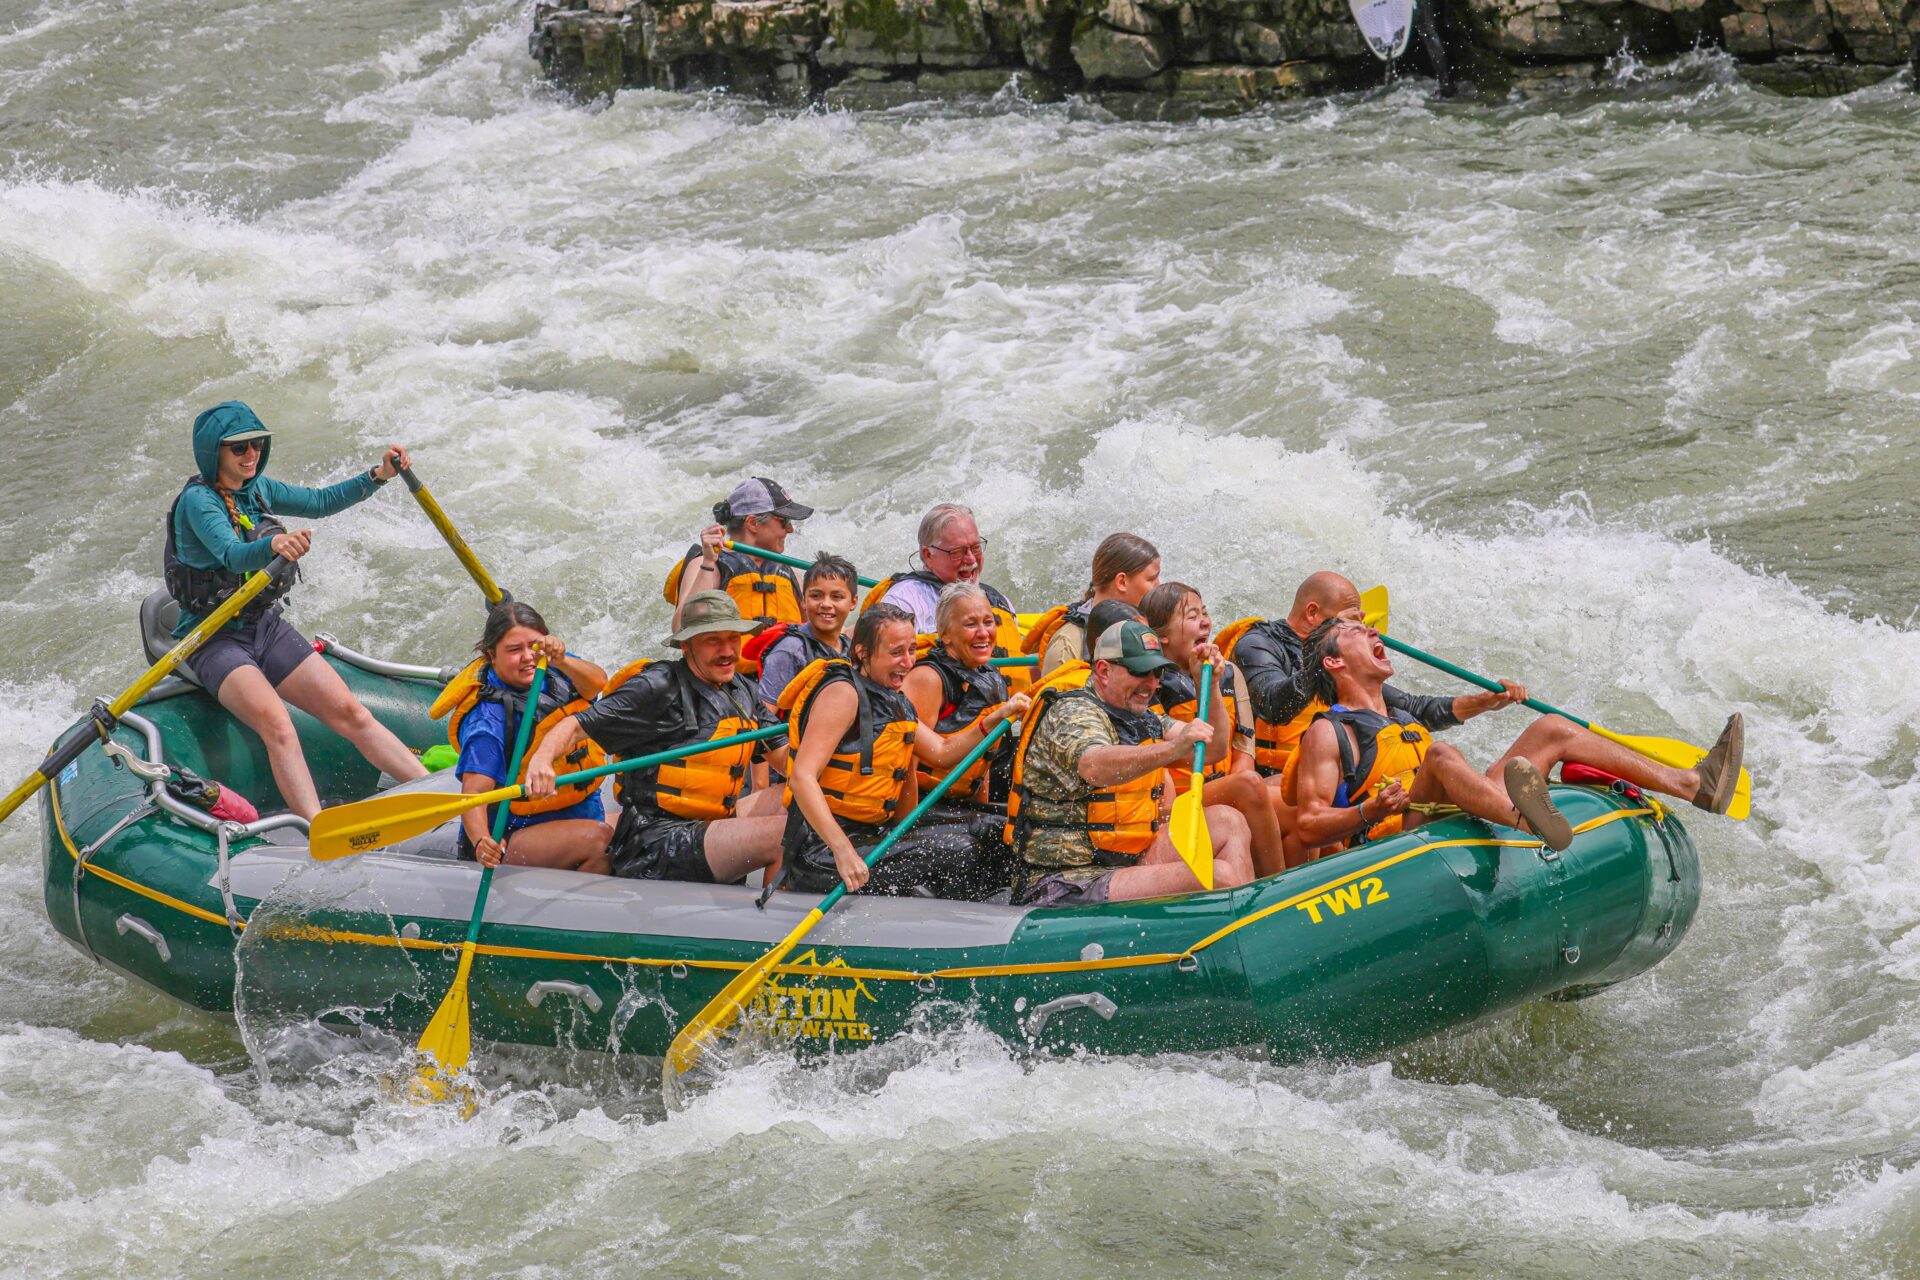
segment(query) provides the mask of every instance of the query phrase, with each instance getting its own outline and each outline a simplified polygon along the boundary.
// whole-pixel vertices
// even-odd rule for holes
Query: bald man
[[[1304,642],[1317,626],[1331,618],[1363,622],[1360,593],[1351,581],[1337,573],[1325,571],[1312,574],[1299,587],[1285,621],[1257,621],[1230,646],[1228,655],[1243,672],[1253,703],[1257,769],[1275,784],[1306,728],[1327,705],[1317,697],[1318,674],[1306,669]],[[1405,712],[1432,732],[1447,729],[1485,712],[1522,702],[1529,696],[1523,686],[1503,679],[1504,692],[1471,694],[1451,698],[1410,695],[1390,685],[1383,690],[1387,708]]]

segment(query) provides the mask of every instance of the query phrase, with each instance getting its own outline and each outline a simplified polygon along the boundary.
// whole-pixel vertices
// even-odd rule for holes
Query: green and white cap
[[[1177,665],[1165,656],[1159,638],[1144,622],[1128,620],[1113,624],[1100,635],[1093,652],[1093,661],[1116,662],[1138,677],[1153,674]]]

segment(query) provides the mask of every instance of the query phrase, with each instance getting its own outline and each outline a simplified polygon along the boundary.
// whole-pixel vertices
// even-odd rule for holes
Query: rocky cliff
[[[1264,101],[1375,83],[1382,75],[1350,16],[1347,0],[558,0],[537,7],[530,47],[550,75],[589,96],[625,87],[724,88],[777,100],[873,107],[937,97],[992,94],[1010,85],[1034,100],[1080,93],[1130,115],[1227,113]],[[1722,46],[1754,78],[1782,92],[1838,93],[1879,81],[1914,59],[1920,0],[1440,0],[1431,6],[1425,9],[1404,68],[1497,93],[1528,84],[1592,78],[1613,55],[1661,58],[1701,46]]]

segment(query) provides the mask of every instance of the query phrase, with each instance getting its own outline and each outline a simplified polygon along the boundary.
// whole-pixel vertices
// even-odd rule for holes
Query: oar
[[[524,795],[524,785],[516,784],[481,793],[415,792],[383,795],[321,811],[310,825],[310,853],[317,860],[330,860],[383,847],[434,829],[451,818],[478,806],[519,799]],[[785,735],[786,725],[777,725],[560,775],[555,785],[565,786],[746,743]]]
[[[1207,743],[1196,742],[1193,749],[1189,786],[1175,801],[1170,817],[1170,834],[1175,848],[1206,891],[1213,888],[1213,849],[1210,832],[1204,816],[1202,771]],[[1207,722],[1212,690],[1213,666],[1211,662],[1203,662],[1200,676],[1196,718],[1203,723]]]
[[[219,631],[265,588],[291,570],[292,562],[276,556],[265,569],[253,573],[231,596],[176,643],[136,681],[110,703],[92,709],[90,723],[80,727],[71,738],[55,746],[35,771],[0,803],[0,822],[10,815],[91,745],[105,740],[122,715]]]
[[[740,544],[728,539],[723,544],[726,549],[804,570],[812,567],[813,562],[800,558],[746,544]],[[860,587],[869,589],[878,585],[878,580],[862,577],[858,577],[857,582]]]
[[[1364,624],[1384,633],[1388,630],[1390,612],[1388,590],[1383,584],[1369,589],[1361,594]]]
[[[483,869],[453,982],[421,1035],[416,1052],[418,1064],[408,1095],[415,1102],[439,1102],[449,1097],[449,1078],[464,1068],[471,1053],[469,977],[495,868],[487,865]],[[538,703],[548,672],[547,658],[540,657],[526,700],[507,767],[507,777],[517,777],[533,726],[539,718]],[[494,816],[491,832],[494,843],[504,840],[510,816],[510,803],[501,803]]]
[[[483,567],[425,484],[417,479],[409,467],[401,467],[399,473],[431,522],[481,590],[489,607],[511,599],[510,595],[497,585]]]
[[[988,665],[998,668],[1012,668],[1037,666],[1041,655],[1021,655],[988,659]]]
[[[1684,741],[1659,736],[1622,734],[1534,698],[1528,698],[1524,705],[1543,713],[1561,717],[1580,725],[1649,759],[1678,769],[1691,769],[1707,756],[1707,751]],[[1503,692],[1503,685],[1382,634],[1382,640],[1389,647],[1457,678],[1492,692]],[[1742,767],[1727,815],[1737,820],[1745,820],[1750,816],[1751,780],[1748,770]],[[1372,589],[1379,592],[1384,616],[1385,587]]]
[[[756,992],[785,957],[846,894],[844,882],[827,894],[784,939],[727,984],[676,1036],[667,1051],[667,1065],[677,1076],[690,1070],[740,1016]],[[871,869],[918,820],[1017,722],[1004,719],[930,790],[915,807],[864,859]]]

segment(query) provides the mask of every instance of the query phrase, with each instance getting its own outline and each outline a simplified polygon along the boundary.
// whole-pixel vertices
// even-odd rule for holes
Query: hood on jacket
[[[267,430],[252,409],[241,401],[226,401],[204,411],[195,420],[193,427],[193,450],[201,478],[210,486],[216,482],[219,449],[222,441],[232,435]],[[263,439],[255,478],[265,473],[271,448],[271,438]]]

